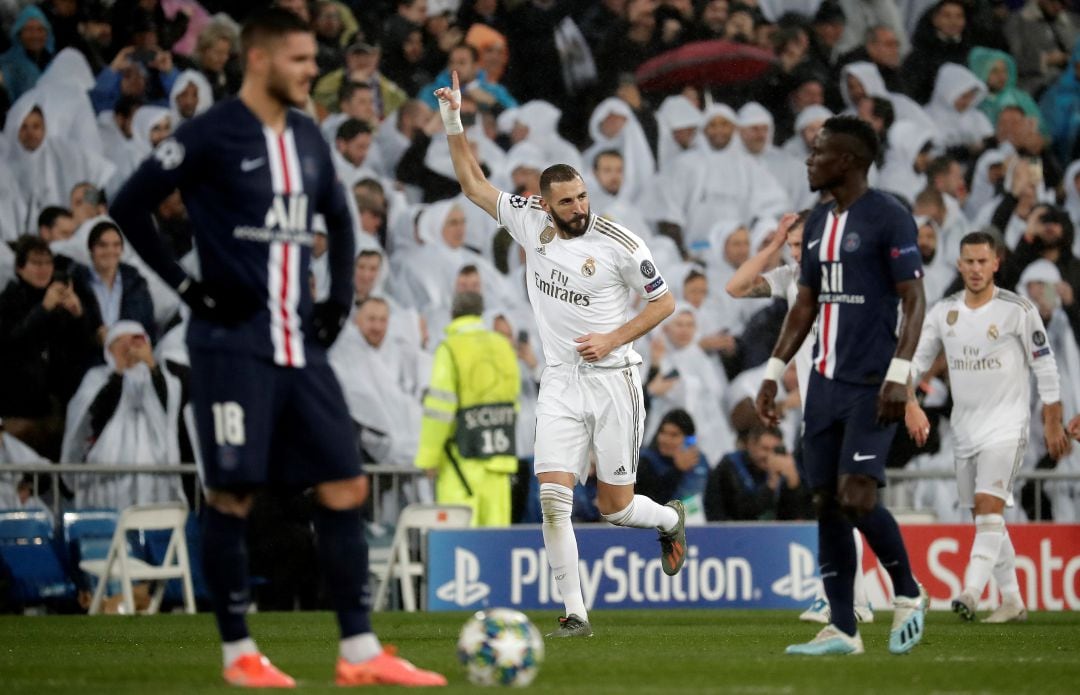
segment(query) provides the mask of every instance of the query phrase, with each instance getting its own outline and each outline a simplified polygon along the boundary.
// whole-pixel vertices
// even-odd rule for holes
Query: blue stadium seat
[[[80,561],[88,559],[102,560],[106,557],[119,516],[118,511],[111,509],[84,509],[84,510],[64,512],[62,521],[63,531],[61,555],[66,561],[69,572],[75,579],[78,587],[92,591],[94,587],[91,579],[78,568]],[[119,592],[119,583],[110,587],[110,593]]]
[[[4,575],[10,577],[9,602],[19,606],[28,606],[62,602],[75,597],[75,587],[68,577],[52,542],[52,528],[49,513],[42,511],[0,511],[0,564]]]

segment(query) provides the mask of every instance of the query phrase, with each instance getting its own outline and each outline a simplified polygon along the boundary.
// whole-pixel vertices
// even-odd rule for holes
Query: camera
[[[70,271],[66,268],[57,268],[54,272],[52,281],[64,284],[70,284],[71,280]]]

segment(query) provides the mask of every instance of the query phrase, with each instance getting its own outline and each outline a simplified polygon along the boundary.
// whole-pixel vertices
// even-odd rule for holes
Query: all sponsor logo
[[[546,226],[540,235],[539,238],[541,244],[545,245],[553,241],[556,235],[556,230],[551,226]]]
[[[957,322],[958,318],[958,310],[951,310],[947,313],[946,320],[947,325],[952,326]]]
[[[657,277],[656,279],[646,285],[644,289],[648,293],[652,292],[664,285],[664,281],[662,277]]]
[[[987,335],[988,339],[993,340],[997,340],[999,336],[999,330],[996,324],[991,324],[987,331]]]
[[[582,266],[581,271],[582,275],[586,277],[591,277],[595,274],[596,270],[596,261],[591,257],[586,259]]]
[[[1041,330],[1036,330],[1032,336],[1032,341],[1035,346],[1040,347],[1044,346],[1046,343],[1046,337],[1045,333]]]
[[[857,233],[853,232],[848,234],[842,240],[843,250],[850,253],[858,250],[861,245],[861,239]]]
[[[520,209],[525,207],[528,203],[528,199],[522,196],[516,195],[512,195],[509,201],[511,206],[516,209]]]
[[[655,277],[656,273],[656,269],[652,262],[648,260],[643,260],[640,265],[640,273],[647,279],[651,279]]]

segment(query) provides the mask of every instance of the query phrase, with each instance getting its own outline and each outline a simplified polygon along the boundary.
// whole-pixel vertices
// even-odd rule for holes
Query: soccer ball
[[[467,621],[461,630],[457,646],[458,658],[465,668],[470,682],[480,686],[501,685],[526,686],[534,680],[544,656],[544,644],[540,633],[523,613],[502,607],[477,612]]]

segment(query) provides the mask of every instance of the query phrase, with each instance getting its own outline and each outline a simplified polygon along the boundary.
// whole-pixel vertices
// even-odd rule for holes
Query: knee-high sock
[[[855,545],[856,555],[853,601],[855,606],[866,606],[869,602],[866,594],[865,581],[863,570],[863,540],[861,534],[857,529],[853,529],[852,532]]]
[[[855,635],[857,630],[853,599],[854,575],[856,568],[856,550],[851,525],[835,505],[819,511],[818,527],[820,572],[825,592],[830,604],[831,623],[848,635]]]
[[[1018,603],[1022,603],[1016,568],[1016,554],[1007,527],[1004,532],[998,555],[992,570],[992,574],[1002,594],[1003,601],[1007,600]]]
[[[573,507],[573,492],[570,488],[552,483],[541,483],[540,488],[540,500],[543,518],[542,531],[548,559],[557,584],[562,595],[567,616],[573,614],[584,620],[588,620],[579,577],[579,554],[571,519]]]
[[[897,523],[889,511],[879,502],[870,512],[857,518],[854,523],[863,534],[880,561],[892,579],[894,592],[898,596],[915,597],[919,595],[918,585],[911,571],[907,552]]]
[[[964,578],[964,591],[974,596],[977,602],[981,597],[999,555],[1005,533],[1004,517],[999,514],[975,515],[976,532]]]
[[[245,616],[250,602],[249,569],[245,534],[247,521],[243,518],[223,513],[209,506],[204,513],[203,525],[202,554],[203,566],[221,639],[225,643],[237,642],[249,637]]]
[[[371,633],[368,581],[368,551],[360,509],[333,510],[317,504],[313,516],[320,561],[337,616],[342,640],[361,634]]]
[[[667,532],[671,531],[678,525],[678,513],[672,508],[658,503],[643,495],[635,495],[628,506],[618,512],[602,515],[604,519],[613,525],[638,528],[655,528],[660,531]]]

